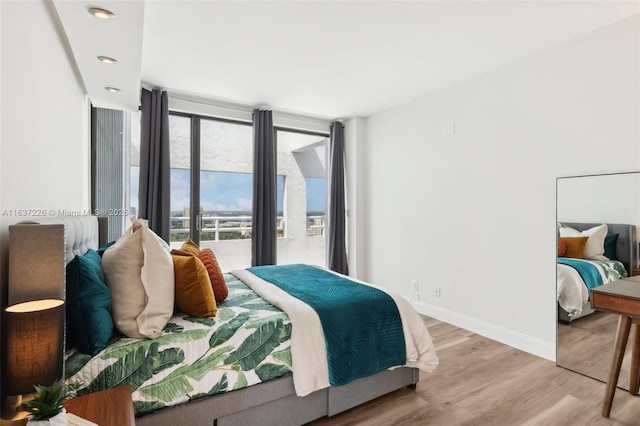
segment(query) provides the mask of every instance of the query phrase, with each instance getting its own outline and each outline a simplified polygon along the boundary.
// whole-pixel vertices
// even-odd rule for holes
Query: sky
[[[201,205],[204,211],[250,211],[252,207],[252,175],[247,173],[235,173],[203,171],[201,175]],[[189,206],[190,182],[189,170],[179,169],[171,169],[171,211],[177,211]],[[307,178],[306,182],[307,186],[307,211],[324,212],[326,201],[325,179]],[[134,166],[131,170],[131,207],[138,207],[139,168]],[[282,212],[284,176],[278,176],[277,185],[278,194],[277,201],[277,211]]]

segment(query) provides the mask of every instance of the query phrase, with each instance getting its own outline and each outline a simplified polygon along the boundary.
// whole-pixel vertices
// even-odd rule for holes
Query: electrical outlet
[[[435,286],[435,296],[439,298],[440,296],[441,298],[441,288],[437,286],[436,288]]]
[[[412,280],[411,283],[411,290],[414,292],[418,292],[418,281],[416,280]]]

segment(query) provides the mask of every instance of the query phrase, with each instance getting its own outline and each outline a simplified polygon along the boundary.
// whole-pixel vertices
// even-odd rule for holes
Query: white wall
[[[0,220],[0,233],[3,257],[0,262],[3,266],[2,289],[6,284],[6,249],[8,241],[8,225],[24,219],[29,209],[41,210],[48,214],[59,209],[80,210],[90,208],[89,131],[89,105],[84,88],[66,46],[66,40],[59,27],[54,8],[48,0],[34,1],[1,1],[1,64],[0,101],[1,105],[0,186],[2,213]]]
[[[640,168],[640,83],[640,18],[635,16],[535,55],[372,117],[366,120],[366,225],[367,251],[364,262],[365,279],[408,295],[412,278],[419,280],[420,311],[550,359],[555,359],[556,304],[555,299],[555,185],[557,176],[636,170]],[[442,288],[440,299],[433,295],[436,285]]]
[[[366,181],[364,152],[366,145],[366,119],[362,117],[354,117],[345,122],[345,175],[347,218],[347,247],[349,270],[349,275],[361,279],[365,279],[364,267],[366,258],[366,227],[365,192],[367,188]]]

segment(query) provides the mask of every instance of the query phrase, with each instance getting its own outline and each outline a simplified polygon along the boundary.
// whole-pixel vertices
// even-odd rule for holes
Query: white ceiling
[[[131,109],[137,105],[140,85],[162,88],[177,96],[202,98],[251,106],[268,105],[275,110],[331,118],[371,115],[537,52],[640,12],[640,2],[636,1],[364,1],[137,1],[97,0],[93,2],[54,0],[93,105]],[[99,22],[85,11],[88,6],[108,8],[118,17],[111,22]],[[114,66],[103,65],[94,58],[98,55],[114,56],[121,62]],[[105,91],[103,86],[114,85],[116,74],[124,92],[112,94]]]

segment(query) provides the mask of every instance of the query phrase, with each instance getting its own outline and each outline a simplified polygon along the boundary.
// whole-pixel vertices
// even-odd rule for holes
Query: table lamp
[[[54,299],[45,299],[25,302],[9,306],[4,310],[3,327],[5,354],[4,358],[3,383],[7,400],[3,414],[4,419],[18,419],[28,416],[27,412],[21,411],[22,395],[34,393],[34,385],[49,386],[55,381],[63,378],[64,329],[64,300]]]

